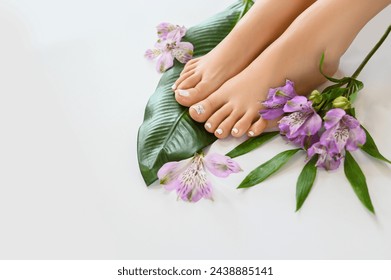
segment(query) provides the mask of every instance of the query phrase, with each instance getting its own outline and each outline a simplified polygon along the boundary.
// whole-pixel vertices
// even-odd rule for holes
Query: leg
[[[272,42],[284,31],[299,14],[316,0],[258,0],[246,15],[240,21],[231,32],[218,46],[205,56],[189,61],[173,87],[176,91],[176,98],[179,103],[185,106],[190,106],[208,97],[212,92],[216,90],[227,80],[237,74],[246,67],[252,61]]]
[[[282,85],[288,79],[294,81],[298,92],[304,95],[325,81],[324,77],[319,73],[318,66],[322,53],[325,53],[325,60],[324,69],[327,75],[332,75],[337,69],[340,58],[349,46],[357,34],[368,21],[391,2],[391,0],[319,0],[301,14],[281,36],[260,55],[244,70],[236,76],[229,80],[207,98],[191,107],[190,112],[193,119],[200,122],[206,122],[205,127],[208,131],[223,139],[231,133],[234,137],[239,137],[246,133],[250,136],[259,135],[267,125],[265,120],[259,119],[260,101],[264,100],[269,88]],[[203,106],[203,114],[195,108]]]

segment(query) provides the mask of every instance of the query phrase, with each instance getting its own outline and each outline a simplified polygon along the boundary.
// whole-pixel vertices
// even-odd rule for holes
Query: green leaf
[[[332,82],[337,83],[342,83],[347,79],[346,77],[339,79],[331,77],[328,76],[324,74],[323,69],[323,65],[325,56],[323,52],[321,58],[319,65],[319,70],[322,75],[327,79]]]
[[[149,185],[157,179],[157,172],[164,163],[171,161],[175,161],[190,157],[197,151],[213,143],[216,139],[214,135],[207,132],[202,125],[193,121],[188,114],[188,108],[181,106],[176,101],[171,86],[178,77],[184,66],[176,61],[173,67],[164,73],[154,93],[151,97],[147,105],[144,116],[144,121],[139,130],[137,148],[139,165],[141,173],[147,185]],[[194,57],[204,55],[214,48],[232,29],[237,22],[243,10],[248,10],[250,2],[240,0],[222,12],[194,27],[188,29],[183,41],[191,42],[194,46]]]
[[[228,153],[226,155],[232,158],[234,158],[240,156],[249,152],[259,147],[272,138],[279,134],[279,132],[278,131],[274,131],[272,132],[268,132],[264,133],[257,137],[250,138],[244,142],[239,145]]]
[[[368,131],[362,126],[361,126],[364,130],[366,134],[366,142],[361,148],[362,150],[370,155],[375,158],[386,162],[391,164],[391,161],[384,157],[379,151],[373,139]]]
[[[281,168],[285,164],[289,161],[289,159],[301,149],[291,149],[293,150],[288,150],[280,153],[271,159],[250,172],[248,176],[241,182],[238,188],[247,188],[251,187],[260,183],[266,179]]]
[[[365,176],[362,171],[358,164],[352,156],[350,152],[346,151],[344,169],[346,177],[350,183],[357,196],[362,203],[370,212],[375,213],[368,190]]]
[[[297,211],[301,208],[307,197],[313,185],[317,173],[317,169],[316,165],[317,157],[313,157],[304,167],[298,178],[296,186],[296,211]]]

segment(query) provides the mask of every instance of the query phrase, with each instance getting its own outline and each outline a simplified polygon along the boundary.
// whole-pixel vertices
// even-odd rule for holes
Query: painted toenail
[[[250,131],[248,132],[249,136],[254,136],[256,134],[252,131]]]
[[[224,131],[220,128],[219,127],[216,131],[217,134],[221,135],[223,132]]]
[[[201,104],[198,104],[194,105],[190,108],[192,108],[196,111],[198,115],[203,114],[205,112],[204,108]]]
[[[211,123],[205,123],[205,127],[209,129],[212,127]]]
[[[232,131],[235,135],[236,134],[240,131],[236,128],[233,128]]]
[[[175,90],[177,87],[175,83],[174,83],[171,88],[173,89],[171,90]]]
[[[178,92],[179,95],[184,97],[188,97],[190,95],[189,91],[185,90],[183,90],[179,89]]]

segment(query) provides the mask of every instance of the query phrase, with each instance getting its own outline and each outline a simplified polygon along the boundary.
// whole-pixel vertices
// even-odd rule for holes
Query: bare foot
[[[230,78],[234,76],[244,69],[252,61],[272,42],[279,36],[300,13],[316,0],[299,0],[295,1],[287,0],[258,0],[246,15],[240,21],[226,38],[215,48],[205,56],[191,60],[186,65],[177,81],[173,85],[178,103],[188,107],[204,99],[217,89]]]
[[[359,31],[370,19],[385,7],[390,0],[378,0],[382,5],[369,0],[323,0],[315,3],[299,16],[285,32],[244,70],[236,76],[228,81],[207,97],[190,108],[190,114],[193,119],[199,122],[205,122],[205,129],[220,138],[224,138],[231,134],[235,137],[239,137],[246,133],[249,137],[259,135],[268,126],[268,122],[259,118],[259,111],[261,107],[260,101],[265,100],[269,88],[282,86],[286,79],[294,81],[296,90],[300,94],[307,94],[325,81],[318,69],[319,62],[323,52],[325,56],[324,71],[327,75],[333,75],[338,68],[339,60]],[[350,11],[342,14],[341,10]]]

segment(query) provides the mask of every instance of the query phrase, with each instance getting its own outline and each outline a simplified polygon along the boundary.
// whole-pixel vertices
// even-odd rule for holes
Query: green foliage
[[[202,125],[193,121],[188,114],[188,108],[179,105],[176,101],[171,87],[178,77],[184,66],[176,61],[173,67],[164,73],[154,93],[151,97],[147,105],[144,116],[144,121],[139,130],[138,135],[138,145],[137,149],[139,165],[141,173],[147,185],[149,185],[157,179],[157,172],[165,162],[181,160],[190,157],[199,150],[213,143],[216,139],[214,135],[207,132]],[[183,41],[191,42],[194,46],[194,57],[204,55],[216,46],[232,29],[240,18],[252,5],[252,1],[244,1],[240,0],[222,12],[214,16],[200,24],[189,29]]]
[[[346,151],[344,166],[344,169],[346,177],[350,183],[354,191],[359,199],[362,203],[371,213],[375,213],[368,190],[365,176],[358,164],[352,156],[350,152]]]
[[[257,137],[254,137],[250,138],[241,144],[239,145],[228,153],[226,155],[232,158],[234,158],[240,156],[249,152],[259,147],[269,140],[273,138],[280,133],[276,131],[272,131],[274,132],[266,132]]]
[[[304,167],[298,178],[296,186],[296,211],[297,211],[301,208],[309,194],[310,190],[311,190],[315,180],[317,172],[317,167],[315,166],[317,159],[316,155],[308,162],[307,163]]]
[[[262,182],[278,170],[289,161],[289,159],[299,151],[302,149],[293,149],[291,150],[287,150],[280,153],[271,159],[250,172],[248,176],[241,182],[238,188],[248,188],[256,185]]]

